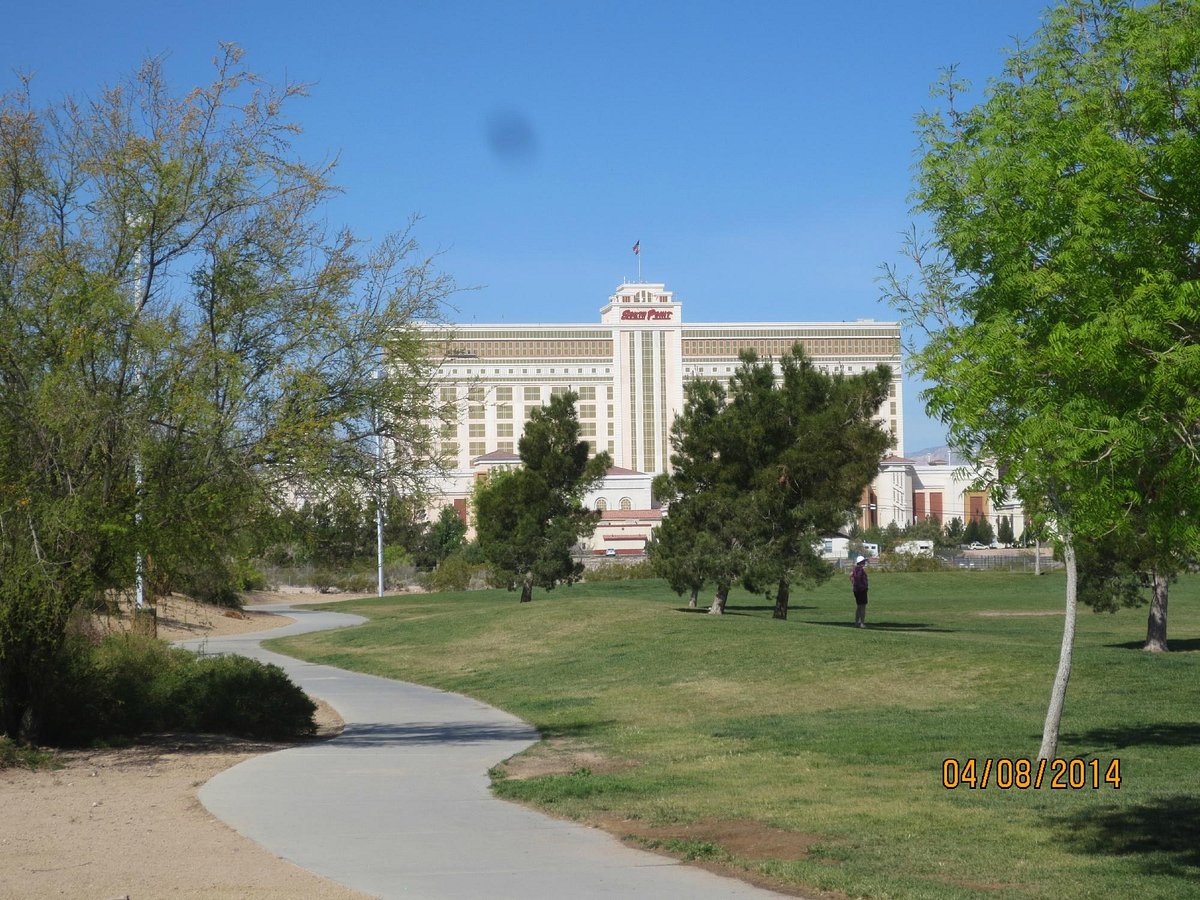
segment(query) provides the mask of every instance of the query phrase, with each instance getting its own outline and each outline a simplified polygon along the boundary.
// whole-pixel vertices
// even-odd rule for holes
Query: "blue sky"
[[[881,263],[896,262],[901,233],[910,224],[909,196],[916,145],[912,116],[930,104],[929,86],[949,63],[980,88],[999,71],[1014,36],[1027,38],[1039,27],[1043,0],[960,0],[828,2],[468,2],[405,0],[389,3],[217,2],[10,4],[0,36],[0,58],[6,72],[33,72],[38,99],[91,92],[129,72],[146,56],[166,54],[168,76],[181,87],[207,80],[219,40],[244,46],[248,66],[273,82],[286,78],[311,83],[311,96],[291,109],[305,130],[300,147],[309,160],[339,157],[338,182],[346,191],[331,207],[330,219],[376,239],[421,214],[417,236],[464,288],[452,319],[467,322],[592,322],[616,285],[639,274],[632,244],[641,240],[643,279],[664,282],[684,304],[685,321],[894,320],[876,281]],[[905,447],[910,451],[942,442],[943,428],[925,418],[909,382]]]

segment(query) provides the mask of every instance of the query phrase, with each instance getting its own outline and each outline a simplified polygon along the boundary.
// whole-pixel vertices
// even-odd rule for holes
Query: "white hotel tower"
[[[855,374],[885,363],[892,368],[891,392],[879,411],[878,421],[895,435],[894,454],[903,455],[903,406],[899,324],[894,322],[684,323],[681,303],[661,283],[622,284],[601,309],[599,324],[457,325],[444,329],[443,360],[435,376],[436,391],[446,414],[440,426],[439,447],[452,472],[441,486],[439,507],[451,502],[465,515],[474,480],[493,466],[517,463],[516,448],[531,410],[547,402],[552,394],[575,391],[582,434],[594,453],[607,450],[615,462],[608,481],[619,484],[610,500],[601,489],[589,500],[600,509],[635,511],[649,509],[649,477],[669,470],[671,424],[683,408],[685,383],[698,378],[727,380],[737,367],[739,352],[753,349],[761,359],[778,358],[798,342],[820,370]]]

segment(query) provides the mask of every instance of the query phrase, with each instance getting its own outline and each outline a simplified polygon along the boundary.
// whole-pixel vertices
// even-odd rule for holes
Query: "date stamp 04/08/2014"
[[[1121,762],[1119,757],[1109,760],[1073,758],[1032,761],[1024,758],[968,758],[961,761],[954,758],[944,759],[942,766],[942,786],[947,790],[993,788],[1003,790],[1020,790],[1048,788],[1054,790],[1119,789],[1121,784]]]

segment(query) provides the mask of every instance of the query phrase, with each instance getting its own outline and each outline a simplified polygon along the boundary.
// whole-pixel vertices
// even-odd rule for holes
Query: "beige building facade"
[[[696,379],[726,380],[735,371],[741,351],[753,350],[762,358],[778,358],[799,342],[820,370],[855,374],[885,363],[893,369],[890,394],[878,413],[881,426],[895,434],[894,452],[902,454],[904,422],[899,323],[862,320],[852,322],[686,323],[682,303],[661,283],[621,284],[601,307],[597,324],[460,324],[441,331],[443,358],[434,380],[444,414],[439,427],[439,449],[452,474],[444,493],[457,496],[473,477],[473,461],[495,451],[515,453],[529,413],[556,393],[575,392],[582,435],[594,453],[608,451],[616,467],[652,475],[670,471],[670,426],[683,408],[685,384]]]

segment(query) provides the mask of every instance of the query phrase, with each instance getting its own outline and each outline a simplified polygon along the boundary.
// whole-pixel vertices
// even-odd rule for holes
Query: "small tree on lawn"
[[[928,409],[948,424],[955,447],[996,460],[1002,481],[1015,488],[1025,505],[1042,504],[1057,530],[1068,575],[1063,636],[1039,757],[1054,756],[1071,664],[1077,601],[1076,542],[1095,541],[1133,521],[1155,550],[1151,562],[1161,603],[1152,605],[1148,649],[1165,649],[1167,579],[1200,545],[1200,392],[1200,250],[1195,223],[1200,220],[1200,45],[1200,8],[1185,0],[1138,4],[1128,0],[1067,0],[1049,12],[1035,43],[1015,49],[984,102],[967,110],[957,102],[962,88],[951,74],[941,83],[942,108],[919,118],[924,144],[915,193],[918,210],[932,221],[932,238],[911,237],[906,248],[919,276],[916,289],[895,269],[887,274],[889,297],[928,341],[909,358],[913,368],[934,385],[925,395]]]
[[[518,447],[523,466],[512,471],[496,473],[475,493],[477,540],[482,554],[490,566],[494,579],[511,590],[521,587],[521,602],[530,602],[535,585],[551,591],[557,584],[574,582],[582,575],[583,565],[572,558],[572,551],[580,537],[591,535],[600,514],[582,507],[582,496],[601,480],[611,463],[607,452],[588,460],[588,442],[579,440],[579,425],[575,409],[576,394],[553,395],[549,405],[533,411]]]

